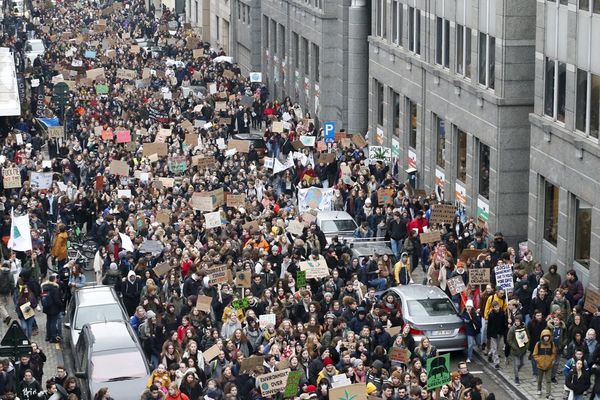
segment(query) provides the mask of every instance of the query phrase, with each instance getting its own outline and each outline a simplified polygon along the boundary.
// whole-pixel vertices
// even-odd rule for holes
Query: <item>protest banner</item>
[[[306,287],[307,284],[306,279],[306,271],[297,271],[296,274],[296,278],[295,282],[296,286],[296,289],[300,289]]]
[[[389,356],[390,360],[401,363],[407,364],[410,362],[411,358],[411,354],[410,349],[393,347],[389,352]]]
[[[194,49],[193,52],[193,58],[199,58],[203,57],[204,53],[204,49]]]
[[[156,221],[165,225],[168,225],[171,221],[171,213],[168,211],[158,211],[156,215]]]
[[[237,152],[242,153],[248,153],[249,151],[250,141],[245,140],[231,139],[230,138],[228,145],[228,149],[235,149]]]
[[[496,280],[496,288],[508,291],[512,291],[514,287],[512,266],[508,265],[502,265],[494,267],[494,271]]]
[[[377,190],[378,204],[379,206],[388,205],[393,205],[394,195],[394,189],[390,189],[382,188]]]
[[[362,383],[355,384],[333,388],[329,389],[329,400],[367,400],[366,384]]]
[[[3,183],[4,189],[17,188],[21,188],[21,177],[18,168],[3,168],[2,171],[3,179]]]
[[[118,143],[127,143],[131,142],[131,134],[129,130],[118,130],[117,132],[116,130],[117,142]]]
[[[325,260],[325,259],[320,257],[318,261],[312,260],[301,262],[299,263],[299,267],[301,271],[306,271],[306,279],[315,279],[327,277],[329,276],[329,269]]]
[[[450,382],[451,378],[450,365],[450,353],[445,354],[437,357],[428,358],[426,363],[427,379],[427,386],[428,390],[435,389],[440,387]]]
[[[259,316],[259,326],[261,329],[265,329],[270,325],[275,326],[276,324],[276,315],[274,314],[264,314]]]
[[[212,200],[213,207],[216,208],[220,207],[225,204],[225,194],[223,188],[219,188],[219,189],[212,190],[212,191],[200,192],[201,196],[206,197],[210,197]]]
[[[298,189],[298,201],[299,211],[302,213],[309,211],[326,211],[331,210],[334,189],[326,189],[314,187],[303,189]]]
[[[173,173],[174,174],[183,174],[187,169],[187,160],[185,156],[175,156],[170,158],[168,163],[169,169],[169,171]]]
[[[249,308],[250,308],[248,297],[245,297],[241,299],[234,299],[231,304],[234,309],[238,310],[245,310]]]
[[[101,77],[105,77],[105,73],[104,68],[94,68],[96,69],[91,69],[86,71],[86,77],[89,79],[94,80]]]
[[[490,283],[490,270],[487,268],[472,268],[468,270],[469,278],[469,283],[472,285],[486,285]]]
[[[470,258],[474,260],[478,258],[479,255],[484,253],[486,252],[485,250],[471,249],[463,249],[459,257],[461,261],[465,262]]]
[[[129,166],[127,162],[119,160],[112,160],[110,164],[109,165],[110,173],[114,175],[123,176],[129,176]]]
[[[203,295],[199,295],[198,294],[196,303],[195,308],[206,313],[210,313],[211,309],[212,297],[207,296]]]
[[[590,313],[594,313],[600,310],[600,292],[599,292],[588,285],[585,290],[584,309]]]
[[[53,179],[53,172],[43,173],[35,172],[31,172],[30,181],[31,187],[41,189],[43,190],[48,189],[51,187]]]
[[[226,196],[227,206],[230,207],[236,208],[245,207],[246,199],[246,195],[242,193],[243,194],[237,194],[227,193]]]
[[[303,234],[304,226],[304,224],[296,219],[289,222],[289,224],[286,230],[293,235],[300,236]]]
[[[198,144],[198,134],[194,133],[186,133],[184,143],[192,148],[197,146]]]
[[[454,221],[456,214],[456,205],[440,204],[433,205],[431,214],[429,220],[429,225],[438,224],[450,224]]]
[[[137,72],[134,70],[120,68],[118,69],[117,70],[116,77],[119,79],[133,80],[137,79]]]
[[[435,243],[441,240],[441,232],[437,231],[429,231],[421,234],[419,235],[421,244]]]
[[[155,154],[159,156],[159,157],[163,157],[168,155],[168,147],[166,143],[158,143],[154,142],[156,143],[144,143],[143,146],[143,156],[150,156],[148,155]]]
[[[263,397],[273,396],[284,390],[286,386],[288,375],[290,370],[289,368],[283,370],[261,375],[256,378],[260,390]]]
[[[207,275],[209,278],[209,285],[215,285],[229,282],[231,279],[231,274],[226,265],[219,265],[208,268]]]
[[[466,290],[466,286],[461,276],[456,276],[447,280],[447,284],[451,294],[453,296]]]
[[[158,276],[163,276],[167,274],[170,270],[174,268],[169,262],[164,262],[157,264],[153,269],[154,273]]]
[[[369,160],[372,162],[377,162],[379,161],[387,163],[391,162],[392,157],[391,154],[391,148],[387,147],[377,146],[369,146]]]
[[[56,126],[52,127],[48,127],[48,137],[51,138],[62,138],[64,135],[64,127],[62,126]]]

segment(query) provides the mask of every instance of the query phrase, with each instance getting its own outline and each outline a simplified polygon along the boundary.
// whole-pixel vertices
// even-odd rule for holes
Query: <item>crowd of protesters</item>
[[[47,316],[46,342],[61,342],[61,319],[71,293],[85,285],[86,279],[79,262],[68,257],[68,235],[82,229],[99,247],[93,262],[96,282],[113,286],[121,298],[153,372],[140,399],[223,400],[264,398],[255,377],[284,368],[301,372],[298,399],[326,399],[339,374],[345,381],[364,384],[369,395],[388,400],[474,400],[495,398],[467,368],[477,350],[495,367],[512,361],[515,383],[520,384],[520,369],[529,358],[540,394],[548,395],[560,378],[573,398],[600,399],[600,348],[596,340],[600,315],[584,310],[584,289],[573,269],[562,278],[553,264],[546,273],[530,252],[509,247],[500,233],[490,234],[486,224],[459,214],[451,224],[429,224],[431,206],[441,200],[434,195],[417,196],[392,165],[368,160],[368,151],[348,139],[325,145],[309,113],[289,99],[271,100],[265,85],[250,82],[220,49],[214,49],[168,9],[147,11],[143,1],[132,0],[101,7],[92,2],[33,3],[29,21],[21,26],[45,42],[46,52],[25,67],[28,83],[23,116],[3,135],[2,168],[18,167],[22,188],[5,189],[0,201],[3,263],[0,272],[0,318],[8,325],[14,310],[29,339],[39,333],[35,316],[26,318],[19,306],[27,303]],[[466,326],[465,358],[448,383],[436,391],[427,387],[427,359],[440,354],[426,337],[417,344],[394,298],[379,299],[374,293],[392,286],[416,283],[438,286],[452,298]],[[392,255],[354,258],[346,241],[326,238],[310,214],[299,212],[297,190],[310,187],[334,188],[331,209],[348,212],[358,223],[355,238],[383,238],[390,243]],[[82,399],[78,383],[62,366],[51,379],[43,379],[44,352],[36,344],[32,353],[14,362],[0,361],[0,399],[49,398],[60,390],[69,399]],[[193,194],[218,190],[247,196],[243,207],[216,201],[222,225],[208,229],[205,214],[194,207]],[[15,252],[8,248],[12,213],[30,216],[33,251]],[[295,284],[300,261],[325,259],[330,277],[309,280],[303,288]],[[233,134],[260,130],[266,147],[235,151],[227,148]],[[242,270],[252,278],[247,285],[233,279],[213,284],[209,273],[215,265],[225,265],[233,278]],[[35,117],[60,117],[66,136],[51,139]],[[495,288],[494,266],[510,265],[513,272],[513,290]],[[52,96],[55,83],[69,81],[69,105],[62,110]],[[53,183],[47,190],[31,186],[30,172],[53,172]],[[469,269],[490,269],[489,285],[470,285]],[[2,38],[3,46],[22,49],[24,37],[18,29]],[[431,229],[442,231],[440,242],[421,244],[419,235]],[[153,143],[167,143],[167,153],[154,158],[143,149]],[[453,295],[446,282],[457,276],[462,278],[467,290]],[[410,362],[402,363],[388,357],[393,348],[408,349]],[[130,173],[117,175],[109,168],[113,160],[126,161]],[[260,354],[264,362],[249,371],[241,369],[244,360]],[[393,199],[382,205],[376,191],[383,188],[393,190]],[[197,307],[198,296],[211,296],[210,313]],[[138,48],[135,37],[155,41],[153,51]],[[299,136],[315,136],[315,147],[297,146]],[[259,326],[260,315],[276,314],[275,324]],[[160,242],[159,252],[144,252],[142,248],[149,241]],[[302,232],[292,233],[287,227],[296,220],[305,224]],[[464,249],[483,250],[479,255],[464,259],[459,256]],[[217,356],[206,360],[204,352],[216,345],[220,348]],[[116,132],[129,130],[130,140],[117,140]],[[110,392],[103,388],[94,399],[110,399]],[[135,79],[117,73],[122,68],[135,72]],[[166,262],[171,269],[158,275],[156,267]],[[102,73],[89,79],[86,71],[104,68]],[[288,168],[274,172],[273,159]],[[390,336],[388,329],[399,326],[400,332]],[[48,270],[49,261],[59,273]],[[283,122],[281,130],[273,122]]]

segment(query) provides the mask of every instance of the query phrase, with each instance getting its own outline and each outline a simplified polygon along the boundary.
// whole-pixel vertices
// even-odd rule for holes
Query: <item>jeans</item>
[[[394,255],[397,261],[400,257],[400,255],[402,251],[402,241],[400,240],[390,239],[391,248]]]
[[[55,314],[57,315],[47,315],[46,326],[46,341],[50,341],[56,339],[58,335],[58,323],[60,318],[60,314]]]
[[[473,356],[473,351],[477,341],[475,336],[472,336],[468,335],[467,338],[467,345],[468,343],[467,350],[467,359],[471,359]]]
[[[501,335],[490,338],[489,345],[489,350],[488,354],[491,355],[493,364],[495,365],[499,364],[500,360],[499,353],[498,353],[500,345],[500,343],[502,340],[503,336],[502,337]]]
[[[542,384],[544,380],[546,384],[546,396],[549,396],[551,393],[551,369],[549,370],[538,370],[537,388],[539,392],[540,391],[542,390]]]
[[[33,325],[35,318],[36,317],[32,317],[26,320],[21,319],[20,322],[21,327],[29,340],[32,336]]]
[[[519,378],[519,372],[522,367],[523,367],[524,363],[525,354],[519,355],[517,355],[513,354],[512,356],[513,370],[515,379]]]
[[[481,338],[480,340],[482,345],[486,343],[487,335],[487,320],[483,318],[481,318]]]
[[[376,290],[379,291],[385,290],[387,287],[387,280],[384,278],[377,278],[372,280],[368,281],[368,286],[371,287],[375,287]]]
[[[551,372],[551,376],[554,380],[556,378],[558,373],[559,373],[560,367],[562,367],[564,365],[560,357],[556,357],[556,359],[553,364]],[[560,352],[559,350],[559,354],[561,354]]]

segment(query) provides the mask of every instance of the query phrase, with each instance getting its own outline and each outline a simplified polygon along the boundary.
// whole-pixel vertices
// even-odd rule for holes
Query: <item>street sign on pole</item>
[[[32,350],[31,343],[17,321],[13,320],[7,332],[0,342],[0,356],[5,357],[18,357],[22,355],[29,354]]]
[[[324,134],[324,142],[327,143],[333,143],[335,140],[336,122],[332,121],[328,121],[330,122],[324,122],[323,126]]]
[[[60,107],[65,107],[69,100],[69,92],[70,94],[69,88],[67,84],[63,82],[58,82],[60,83],[55,84],[53,90],[53,94],[55,103]]]

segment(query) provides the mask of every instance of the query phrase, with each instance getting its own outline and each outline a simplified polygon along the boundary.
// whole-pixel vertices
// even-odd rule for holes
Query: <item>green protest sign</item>
[[[301,376],[302,375],[301,371],[291,371],[288,375],[287,381],[283,397],[286,398],[292,398],[296,396],[298,392]]]
[[[96,85],[95,88],[97,94],[108,94],[109,90],[108,86],[106,85]]]
[[[448,353],[441,356],[436,357],[427,359],[426,365],[427,375],[427,389],[430,390],[443,386],[451,381],[450,366],[450,354]]]
[[[232,307],[238,310],[243,309],[248,309],[249,307],[249,303],[248,298],[245,298],[241,299],[236,299],[232,301]]]
[[[306,286],[306,271],[297,271],[296,276],[296,289],[298,289],[302,288]]]

